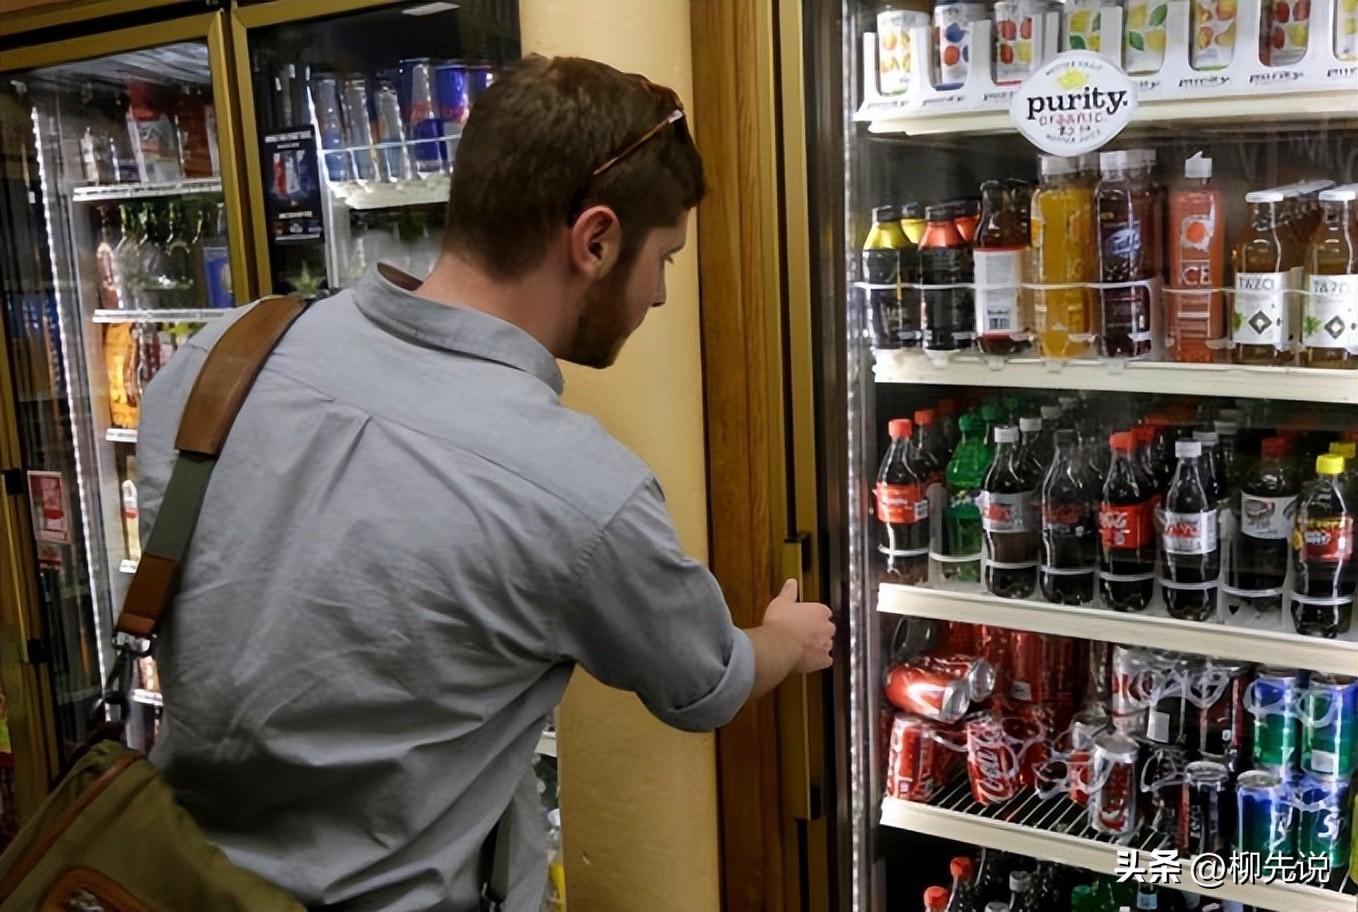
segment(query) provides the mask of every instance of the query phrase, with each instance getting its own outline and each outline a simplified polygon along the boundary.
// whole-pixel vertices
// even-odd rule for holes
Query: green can
[[[1253,719],[1253,759],[1255,768],[1275,770],[1281,774],[1297,767],[1301,751],[1301,727],[1300,708],[1303,690],[1303,678],[1297,670],[1265,666],[1258,671],[1255,681],[1247,688],[1245,704]]]
[[[1348,865],[1352,830],[1352,805],[1349,800],[1349,783],[1344,779],[1306,774],[1293,789],[1292,802],[1297,811],[1296,824],[1296,847],[1299,858],[1315,857],[1325,859],[1330,871],[1339,871]]]
[[[1332,674],[1313,674],[1301,700],[1302,746],[1302,767],[1309,773],[1346,779],[1352,776],[1358,763],[1358,678]]]
[[[1235,849],[1238,854],[1256,853],[1265,858],[1275,854],[1287,857],[1292,855],[1295,844],[1288,787],[1277,773],[1269,770],[1253,770],[1241,774],[1237,781],[1236,792],[1237,805]]]

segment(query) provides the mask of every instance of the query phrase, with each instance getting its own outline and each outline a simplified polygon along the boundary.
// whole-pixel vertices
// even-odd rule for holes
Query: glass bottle
[[[1294,340],[1293,320],[1295,289],[1293,270],[1302,265],[1304,254],[1294,233],[1281,221],[1286,195],[1280,191],[1255,191],[1245,195],[1250,211],[1250,224],[1237,240],[1233,252],[1235,275],[1235,296],[1232,323],[1235,362],[1244,364],[1281,365],[1291,361],[1291,346]]]
[[[1307,288],[1303,303],[1302,330],[1302,364],[1312,367],[1358,369],[1358,185],[1321,191],[1319,195],[1322,219],[1310,241],[1306,259]]]
[[[1041,182],[1031,198],[1031,242],[1028,275],[1033,284],[1050,287],[1035,289],[1033,323],[1037,334],[1039,352],[1043,357],[1060,359],[1082,356],[1088,352],[1091,314],[1088,283],[1093,281],[1095,274],[1092,188],[1078,176],[1076,159],[1045,155],[1040,157]]]
[[[1027,254],[1027,218],[1011,205],[1012,197],[999,181],[991,180],[981,184],[981,215],[974,242],[973,263],[974,267],[976,328],[979,347],[984,354],[1001,356],[1021,353],[1030,347],[1028,321],[1021,310],[1023,261]]]

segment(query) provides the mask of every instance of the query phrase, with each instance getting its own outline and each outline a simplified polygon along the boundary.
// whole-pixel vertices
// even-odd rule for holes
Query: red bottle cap
[[[1261,452],[1262,458],[1269,459],[1279,459],[1285,457],[1289,448],[1287,439],[1279,436],[1273,436],[1263,440],[1261,446]]]
[[[925,908],[928,910],[941,910],[945,908],[950,898],[950,892],[947,888],[939,886],[933,886],[926,890],[924,896]]]
[[[955,414],[957,405],[955,400],[951,398],[940,399],[937,405],[937,410],[940,415],[948,415]]]
[[[917,410],[914,415],[914,421],[916,425],[923,426],[927,426],[932,425],[935,421],[935,411],[932,409],[924,409],[922,410]]]
[[[950,872],[955,880],[961,880],[970,881],[973,875],[973,863],[970,858],[963,856],[953,858],[950,864]]]
[[[1114,450],[1129,452],[1134,448],[1134,436],[1132,432],[1124,431],[1112,434],[1109,439],[1110,445]]]
[[[889,422],[888,426],[889,436],[893,439],[908,439],[912,436],[913,426],[910,419],[894,419]]]
[[[1155,432],[1154,428],[1143,425],[1135,428],[1132,432],[1135,440],[1138,444],[1144,444],[1153,443]]]

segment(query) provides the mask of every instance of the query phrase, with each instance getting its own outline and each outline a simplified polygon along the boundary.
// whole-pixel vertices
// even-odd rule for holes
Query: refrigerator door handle
[[[780,754],[784,803],[795,819],[810,822],[820,819],[823,815],[823,764],[818,745],[822,743],[823,722],[821,704],[821,674],[794,676],[781,685],[777,692],[777,711],[781,745]],[[805,564],[810,537],[805,533],[799,533],[783,543],[782,559],[783,579],[797,579],[799,588],[799,598],[812,598],[816,594],[804,592]]]

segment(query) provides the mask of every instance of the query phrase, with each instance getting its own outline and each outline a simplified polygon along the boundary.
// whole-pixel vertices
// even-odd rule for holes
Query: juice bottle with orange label
[[[1170,216],[1170,266],[1168,300],[1168,348],[1171,359],[1182,362],[1204,363],[1214,361],[1214,353],[1207,343],[1224,337],[1224,315],[1222,294],[1218,291],[1189,292],[1193,288],[1214,289],[1223,285],[1225,263],[1225,229],[1221,194],[1212,181],[1212,160],[1199,153],[1185,161],[1185,182],[1171,193],[1169,204]]]
[[[1041,181],[1031,200],[1031,244],[1028,276],[1035,287],[1033,296],[1034,322],[1041,356],[1051,358],[1070,358],[1085,355],[1089,352],[1090,307],[1088,283],[1094,279],[1093,189],[1079,177],[1077,159],[1045,155],[1040,158]]]

